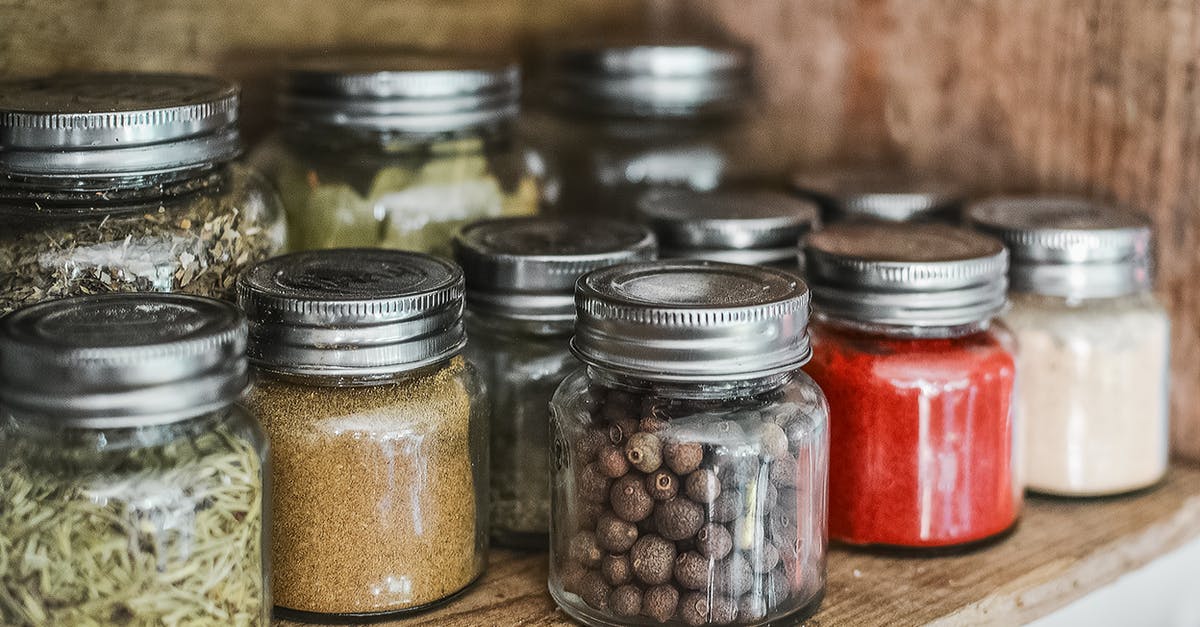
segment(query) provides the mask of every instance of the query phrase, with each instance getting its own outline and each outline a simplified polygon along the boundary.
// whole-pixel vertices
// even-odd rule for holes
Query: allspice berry
[[[582,500],[577,503],[576,514],[577,528],[586,529],[595,528],[599,516],[606,511],[602,503]]]
[[[794,457],[786,454],[775,459],[771,462],[770,475],[770,481],[780,487],[795,487],[799,482],[799,472],[797,463]]]
[[[752,552],[748,557],[749,562],[756,573],[763,574],[770,572],[780,562],[780,552],[772,543],[765,542],[760,545],[760,549]]]
[[[657,585],[647,589],[643,596],[642,609],[643,614],[661,623],[665,623],[675,615],[679,600],[679,592],[677,588],[671,585]]]
[[[687,475],[697,469],[702,461],[704,454],[702,445],[697,442],[668,441],[663,447],[663,458],[668,467],[679,476]]]
[[[580,596],[589,606],[595,609],[605,611],[609,610],[610,596],[613,589],[607,583],[598,571],[590,571],[582,578]]]
[[[743,498],[741,493],[735,490],[725,489],[713,502],[709,508],[709,514],[710,518],[713,522],[726,523],[733,521],[741,515],[744,510]]]
[[[788,454],[789,441],[783,428],[772,422],[762,422],[755,425],[752,434],[759,442],[764,456],[768,459],[777,459]]]
[[[625,553],[632,547],[638,536],[638,530],[636,525],[606,512],[600,516],[596,526],[596,540],[600,548],[610,553]]]
[[[732,553],[729,557],[716,564],[714,574],[714,586],[719,592],[726,593],[734,597],[740,596],[753,588],[755,580],[754,572],[748,561],[738,553]]]
[[[629,464],[625,457],[623,450],[612,444],[606,444],[597,452],[596,463],[601,474],[613,479],[619,478],[627,473],[629,469]]]
[[[782,563],[781,564],[771,571],[767,578],[767,588],[769,595],[768,601],[771,608],[775,608],[791,596],[791,585]]]
[[[680,618],[688,625],[697,626],[703,625],[709,622],[710,608],[707,594],[700,592],[689,592],[680,597],[678,612]]]
[[[646,489],[643,476],[637,473],[630,473],[620,478],[613,484],[609,498],[610,504],[614,513],[619,517],[630,522],[638,522],[649,516],[654,507],[654,502]]]
[[[665,501],[674,498],[677,494],[679,490],[679,478],[668,470],[661,468],[647,477],[647,489],[653,499],[657,501]]]
[[[627,555],[622,554],[618,555],[610,554],[603,557],[601,564],[601,572],[605,579],[610,585],[619,586],[626,584],[632,581],[633,575],[631,563]]]
[[[623,617],[630,617],[638,615],[641,611],[643,596],[641,590],[637,587],[633,585],[623,585],[615,590],[610,597],[610,606],[613,613],[618,616]]]
[[[686,498],[678,497],[661,503],[655,509],[654,517],[655,525],[660,535],[667,539],[675,541],[683,540],[693,537],[699,530],[704,523],[704,510],[700,505]]]
[[[738,607],[736,599],[723,596],[713,598],[710,603],[710,612],[709,621],[713,624],[722,625],[734,622],[738,617]]]
[[[630,436],[625,445],[625,452],[627,461],[640,471],[646,473],[651,473],[658,469],[662,462],[662,444],[658,437],[651,433],[640,432]]]
[[[733,546],[732,536],[728,529],[722,525],[711,523],[707,523],[696,533],[696,546],[700,553],[706,557],[716,559],[722,559],[729,554]]]
[[[559,575],[565,591],[576,594],[580,594],[582,587],[582,581],[588,570],[581,564],[575,561],[568,561],[561,567]]]
[[[639,427],[640,431],[648,433],[656,434],[666,429],[669,425],[668,421],[655,415],[646,415],[640,420]]]
[[[596,536],[593,532],[587,531],[582,531],[573,536],[569,544],[568,554],[571,559],[588,568],[593,568],[600,564],[603,553],[597,542]]]
[[[741,597],[738,602],[737,607],[737,617],[744,622],[754,622],[762,620],[767,615],[767,605],[762,595],[752,592]]]
[[[671,580],[676,553],[675,547],[673,543],[657,535],[648,535],[640,537],[630,552],[631,563],[635,576],[642,582],[651,585],[664,584]]]
[[[608,432],[610,442],[615,445],[621,445],[638,432],[639,424],[639,420],[628,416],[624,416],[619,418],[610,418],[611,423]]]
[[[608,436],[606,432],[595,428],[591,428],[586,430],[576,443],[575,447],[576,453],[576,458],[580,465],[585,465],[590,463],[595,460],[597,454],[601,447],[608,443]]]
[[[582,500],[599,503],[607,499],[611,480],[600,471],[597,465],[593,462],[585,466],[580,472],[578,478],[577,493]]]
[[[714,570],[714,562],[694,551],[689,551],[678,555],[674,568],[674,578],[682,587],[691,590],[703,590],[709,587]]]
[[[711,470],[702,468],[695,471],[687,476],[685,489],[688,498],[698,503],[707,504],[711,503],[721,494],[721,484],[715,473]]]

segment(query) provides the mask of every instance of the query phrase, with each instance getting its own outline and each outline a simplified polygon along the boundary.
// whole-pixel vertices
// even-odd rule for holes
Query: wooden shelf
[[[837,548],[830,551],[828,587],[825,602],[809,625],[945,625],[1025,622],[1046,614],[1200,536],[1200,466],[1175,464],[1164,484],[1147,493],[1125,497],[1080,501],[1031,497],[1019,527],[1004,541],[965,555],[932,558],[886,557]],[[460,627],[523,625],[571,625],[571,621],[556,607],[546,592],[546,555],[497,550],[492,552],[489,571],[480,584],[452,604],[409,620],[381,623],[386,626],[432,625]],[[296,623],[276,620],[275,627],[298,627]]]

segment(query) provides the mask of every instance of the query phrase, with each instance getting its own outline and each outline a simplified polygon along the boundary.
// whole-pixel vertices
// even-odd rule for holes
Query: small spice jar
[[[408,54],[346,54],[318,56],[299,61],[285,73],[279,113],[280,130],[255,151],[254,159],[280,190],[289,218],[291,250],[301,250],[363,246],[401,249],[450,256],[451,240],[462,224],[487,217],[535,214],[540,199],[539,183],[526,166],[525,155],[514,139],[514,120],[518,110],[520,71],[515,63],[490,58]]]
[[[276,196],[265,179],[233,161],[241,151],[237,127],[238,89],[231,83],[203,76],[127,73],[72,75],[0,82],[0,313],[43,300],[67,296],[112,292],[177,292],[232,299],[236,276],[246,267],[275,253],[284,243],[283,214]]]
[[[656,190],[648,192],[639,199],[637,209],[639,218],[650,226],[662,245],[661,257],[666,258],[705,259],[724,262],[775,267],[799,274],[801,270],[798,252],[799,243],[819,226],[817,206],[813,203],[784,194],[765,190],[740,189],[715,191],[706,193],[681,190]]]
[[[774,269],[701,261],[665,261],[614,266],[585,275],[577,286],[578,321],[571,349],[588,365],[565,380],[553,399],[554,468],[550,590],[557,603],[576,619],[590,625],[667,623],[673,625],[732,624],[760,625],[770,621],[798,622],[818,607],[825,586],[828,408],[821,390],[799,368],[811,356],[807,330],[809,290],[790,273]]]
[[[480,381],[460,355],[466,340],[462,319],[464,284],[459,267],[427,255],[375,249],[344,249],[284,255],[257,265],[239,279],[239,300],[250,320],[249,356],[258,376],[246,402],[259,415],[272,442],[272,495],[275,511],[272,542],[276,614],[291,619],[316,621],[374,619],[425,609],[464,590],[484,572],[487,547],[487,419]]]
[[[1022,505],[1018,442],[1013,407],[1015,360],[1010,333],[993,319],[1005,306],[1007,255],[1002,243],[990,237],[950,226],[853,222],[830,227],[810,237],[805,251],[817,317],[812,329],[814,358],[805,369],[827,393],[831,409],[830,537],[851,544],[922,548],[961,546],[996,536],[1013,527]]]
[[[1013,256],[1009,274],[1012,308],[1003,318],[1015,334],[1020,348],[1018,406],[1024,423],[1026,476],[1029,489],[1063,496],[1100,496],[1132,491],[1157,483],[1166,473],[1169,461],[1169,319],[1151,291],[1151,225],[1143,215],[1082,199],[1063,197],[1011,197],[976,202],[967,215],[975,227],[1003,239]]]
[[[772,163],[773,153],[753,147],[754,131],[763,118],[755,95],[751,51],[740,46],[679,43],[674,44],[605,46],[586,43],[563,47],[549,54],[541,106],[526,116],[524,127],[546,170],[548,208],[554,212],[575,215],[632,219],[638,197],[649,188],[670,187],[709,191],[731,180],[783,178],[784,165]]]
[[[265,553],[268,516],[264,471],[267,443],[254,419],[235,403],[247,383],[245,320],[232,304],[193,296],[166,294],[109,294],[58,300],[26,307],[0,320],[0,553],[0,623],[12,627],[134,625],[225,625],[268,627],[271,606]]]
[[[497,544],[521,548],[546,548],[550,524],[549,401],[562,380],[580,365],[567,349],[575,318],[573,294],[576,279],[591,270],[619,263],[654,258],[656,248],[653,234],[638,225],[598,219],[574,218],[505,218],[479,222],[465,228],[455,242],[456,258],[464,269],[467,291],[468,359],[479,368],[486,382],[491,404],[491,534]]]
[[[900,222],[935,222],[959,224],[966,194],[964,189],[953,182],[932,177],[928,174],[911,172],[904,169],[860,167],[856,168],[837,168],[801,172],[793,175],[791,183],[795,193],[820,205],[822,219],[827,223],[861,219]]]

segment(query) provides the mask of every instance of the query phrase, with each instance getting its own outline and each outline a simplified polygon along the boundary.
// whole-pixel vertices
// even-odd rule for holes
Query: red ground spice
[[[823,322],[812,325],[813,359],[805,368],[825,392],[829,403],[831,432],[829,537],[853,544],[910,547],[945,547],[978,541],[1003,532],[1014,524],[1023,500],[1017,474],[1012,406],[1015,366],[1005,330],[982,331],[947,339],[911,339],[864,333]]]

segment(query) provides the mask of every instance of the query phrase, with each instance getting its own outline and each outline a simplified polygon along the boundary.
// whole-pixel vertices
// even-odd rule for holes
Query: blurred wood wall
[[[1158,226],[1161,293],[1174,314],[1174,410],[1179,440],[1200,457],[1200,76],[1200,4],[1183,0],[1128,2],[1115,0],[713,0],[205,0],[0,0],[0,76],[19,76],[68,69],[171,69],[215,72],[242,80],[246,93],[246,121],[250,136],[259,135],[269,119],[271,69],[286,50],[377,44],[529,52],[545,37],[709,30],[754,44],[775,130],[756,139],[801,165],[833,159],[899,161],[963,178],[981,190],[1067,190],[1127,202],[1155,216]]]

